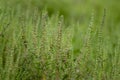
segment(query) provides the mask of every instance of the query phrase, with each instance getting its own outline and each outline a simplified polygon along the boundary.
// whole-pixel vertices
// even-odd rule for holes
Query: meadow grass
[[[106,10],[103,11],[103,15],[100,20],[103,20],[98,24],[96,24],[95,21],[97,18],[94,11],[92,13],[91,17],[89,21],[86,21],[87,26],[85,27],[80,26],[80,22],[78,21],[70,20],[70,22],[66,24],[64,18],[65,17],[58,14],[58,13],[53,15],[49,17],[46,11],[38,12],[40,11],[36,8],[32,11],[28,9],[26,11],[19,9],[8,8],[4,9],[1,9],[0,18],[0,80],[119,80],[120,76],[120,53],[120,36],[116,34],[120,32],[119,31],[109,32],[109,29],[107,28],[106,17]]]

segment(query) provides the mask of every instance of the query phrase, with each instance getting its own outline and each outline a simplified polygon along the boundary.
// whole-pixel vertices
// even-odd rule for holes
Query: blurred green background
[[[88,19],[94,9],[95,14],[95,18],[96,16],[97,18],[96,22],[98,19],[98,22],[100,17],[101,17],[103,9],[106,8],[107,10],[107,18],[111,24],[111,22],[115,24],[116,24],[116,26],[120,24],[119,22],[120,18],[120,5],[119,7],[120,0],[0,0],[0,7],[3,8],[19,8],[23,10],[30,9],[32,13],[32,11],[36,6],[41,12],[43,9],[47,9],[48,12],[50,16],[55,13],[59,11],[59,13],[65,16],[65,18],[69,20],[71,18],[73,18],[77,20],[80,20],[81,23],[83,23]]]

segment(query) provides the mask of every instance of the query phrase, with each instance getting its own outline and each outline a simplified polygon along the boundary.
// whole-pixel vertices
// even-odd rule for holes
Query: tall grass
[[[97,18],[95,12],[93,11],[87,27],[82,27],[79,22],[75,22],[74,20],[67,24],[64,23],[64,17],[59,15],[58,13],[50,17],[48,15],[46,11],[42,11],[41,13],[35,8],[32,14],[30,10],[22,11],[23,10],[18,11],[18,9],[13,9],[7,8],[9,9],[3,9],[1,13],[0,14],[0,80],[119,80],[120,76],[120,54],[119,56],[120,50],[119,51],[120,45],[120,36],[119,36],[114,33],[119,33],[119,31],[115,31],[113,34],[115,35],[108,35],[109,31],[107,28],[107,25],[105,25],[106,20],[107,20],[105,16],[106,15],[106,11],[104,10],[103,16],[101,24],[96,24],[95,21]],[[87,25],[87,20],[86,23]],[[114,40],[115,37],[115,42]]]

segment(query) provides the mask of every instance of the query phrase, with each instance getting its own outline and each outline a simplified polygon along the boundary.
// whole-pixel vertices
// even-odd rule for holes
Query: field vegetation
[[[96,1],[92,0],[85,0],[87,1],[81,0],[27,0],[0,0],[0,80],[119,80],[120,78],[120,26],[120,17],[119,13],[120,13],[119,1],[108,0],[104,0],[104,3],[100,0]]]

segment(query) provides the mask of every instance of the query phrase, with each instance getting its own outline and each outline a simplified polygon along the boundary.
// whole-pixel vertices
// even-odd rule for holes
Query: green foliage
[[[106,1],[103,5],[101,1],[96,2],[96,1],[89,0],[86,4],[85,1],[81,0],[80,7],[85,6],[84,9],[80,8],[80,12],[78,6],[79,0],[73,9],[71,6],[74,1],[70,0],[63,0],[59,1],[55,0],[27,0],[29,1],[21,0],[10,0],[9,2],[6,0],[1,0],[0,11],[0,80],[119,80],[120,76],[120,38],[119,34],[120,30],[117,18],[113,14],[115,13],[118,17],[117,13],[113,12],[109,14],[109,9],[104,9]],[[96,7],[92,10],[87,10],[89,5],[89,8]],[[69,19],[66,25],[65,21],[68,16]],[[109,6],[114,1],[110,0]],[[79,17],[77,16],[81,16],[80,19],[74,19]],[[92,7],[91,5],[94,1],[94,5]],[[53,14],[50,16],[50,12]],[[111,19],[110,15],[113,15]],[[59,13],[56,11],[60,11]],[[63,3],[63,5],[60,4]]]

